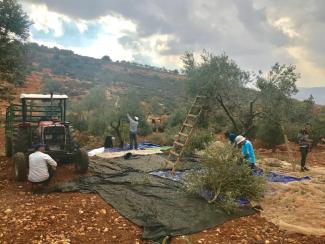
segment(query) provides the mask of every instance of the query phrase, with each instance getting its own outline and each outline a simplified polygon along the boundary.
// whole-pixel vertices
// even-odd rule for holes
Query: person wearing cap
[[[226,131],[224,134],[225,138],[228,139],[231,145],[235,145],[235,142],[236,134],[232,132]]]
[[[128,113],[127,116],[129,120],[130,125],[129,126],[129,130],[130,148],[128,149],[132,150],[134,144],[134,148],[137,150],[138,145],[137,144],[137,134],[138,122],[139,118],[136,116],[135,115],[134,120]]]
[[[29,167],[28,180],[33,183],[43,183],[48,184],[53,175],[53,170],[56,170],[57,164],[55,160],[49,155],[44,153],[45,151],[45,145],[41,143],[39,143],[34,146],[36,150],[35,152],[29,155]]]
[[[236,144],[239,146],[241,146],[242,152],[242,154],[247,161],[248,161],[249,165],[252,169],[255,167],[256,161],[255,155],[252,143],[243,136],[242,135],[238,135],[235,139]]]

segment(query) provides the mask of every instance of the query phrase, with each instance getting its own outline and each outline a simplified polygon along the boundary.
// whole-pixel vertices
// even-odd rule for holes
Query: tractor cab
[[[41,121],[49,121],[66,122],[66,110],[68,95],[40,94],[21,94],[20,98],[21,102],[21,110],[22,122],[33,123],[38,123]]]
[[[86,151],[80,148],[74,141],[70,124],[66,120],[67,95],[41,94],[21,94],[20,98],[21,104],[10,104],[6,111],[6,156],[13,156],[15,165],[16,179],[21,180],[25,179],[27,166],[26,162],[29,154],[34,152],[33,145],[37,143],[42,143],[46,145],[45,152],[47,153],[58,162],[75,162],[77,172],[85,173],[88,168],[88,156]]]
[[[52,152],[65,150],[67,143],[68,131],[66,128],[68,123],[66,121],[66,107],[68,96],[66,95],[40,94],[21,94],[20,98],[22,107],[22,122],[30,125],[36,127],[36,130],[34,131],[33,140],[46,144],[46,150]]]

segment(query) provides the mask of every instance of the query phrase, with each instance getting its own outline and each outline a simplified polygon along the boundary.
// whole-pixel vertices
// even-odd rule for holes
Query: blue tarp
[[[267,178],[268,181],[272,182],[285,183],[285,184],[289,182],[296,181],[310,180],[311,179],[309,176],[301,177],[296,177],[279,174],[274,172],[270,171],[266,178]],[[259,168],[255,168],[253,171],[253,175],[256,176],[263,176],[264,174],[263,170]]]
[[[278,174],[274,172],[270,171],[266,178],[268,181],[273,182],[283,183],[285,184],[289,182],[296,181],[310,180],[311,179],[309,176],[301,177],[296,177],[279,174]],[[177,171],[173,174],[170,170],[167,170],[163,171],[158,171],[152,172],[149,174],[154,175],[160,177],[169,179],[174,181],[181,182],[184,176],[187,172],[189,170],[181,171]],[[199,195],[208,200],[209,200],[213,198],[213,193],[209,191],[202,191]],[[263,176],[264,174],[263,170],[259,168],[256,167],[253,171],[253,175],[256,176]],[[245,199],[238,199],[238,203],[241,205],[245,205],[249,203],[249,201]]]
[[[302,177],[296,177],[279,174],[274,172],[270,171],[266,178],[267,178],[268,181],[273,182],[286,183],[294,181],[299,181],[308,180],[312,179],[308,176]],[[180,182],[188,170],[182,171],[176,171],[174,175],[170,170],[166,170],[164,171],[159,171],[151,172],[150,174],[161,177],[169,179]],[[263,170],[259,168],[255,168],[253,171],[253,175],[258,176],[263,176],[264,174]]]
[[[158,148],[162,146],[155,144],[154,144],[144,141],[143,142],[139,142],[138,145],[138,149],[143,150],[149,148]],[[125,144],[123,148],[124,149],[118,148],[105,148],[104,152],[116,152],[125,151],[129,150],[130,145],[129,144]]]

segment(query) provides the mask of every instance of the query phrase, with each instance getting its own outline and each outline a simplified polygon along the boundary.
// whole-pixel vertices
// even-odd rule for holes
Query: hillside
[[[103,85],[108,88],[110,94],[115,95],[122,95],[128,92],[132,91],[139,95],[144,100],[150,101],[153,97],[161,103],[169,107],[173,106],[184,98],[186,90],[183,76],[179,75],[177,70],[169,71],[165,69],[123,61],[119,62],[113,62],[106,56],[101,59],[97,59],[78,55],[68,50],[61,50],[57,48],[50,48],[32,43],[29,46],[29,51],[28,55],[29,65],[28,70],[31,72],[37,72],[43,74],[44,86],[55,91],[59,90],[71,96],[77,96],[85,94],[92,87],[99,85]]]
[[[294,97],[297,98],[299,100],[303,100],[307,99],[311,94],[314,98],[316,103],[321,105],[325,105],[325,87],[311,87],[313,88],[300,87],[299,90],[298,94]]]

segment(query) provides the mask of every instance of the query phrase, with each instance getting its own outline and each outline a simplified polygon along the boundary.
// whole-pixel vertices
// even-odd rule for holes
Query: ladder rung
[[[187,127],[189,127],[193,128],[194,126],[190,124],[184,123],[183,125]]]
[[[208,96],[204,96],[200,95],[195,97],[199,98],[206,98]]]
[[[173,143],[179,146],[184,147],[184,144],[183,144],[179,142],[176,141]]]
[[[192,105],[192,108],[201,108],[203,106],[199,105]]]
[[[188,117],[192,117],[195,118],[199,115],[192,114],[188,114]]]
[[[179,132],[178,134],[184,137],[188,137],[189,135],[185,133]]]
[[[173,150],[172,151],[171,149],[170,154],[176,155],[174,156],[178,156],[180,155]]]

